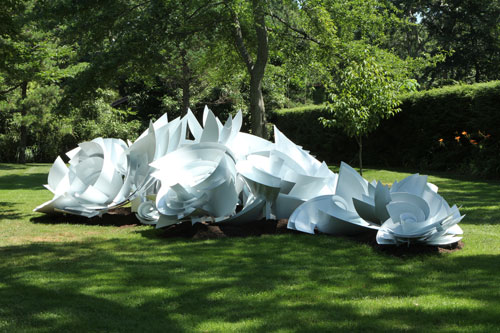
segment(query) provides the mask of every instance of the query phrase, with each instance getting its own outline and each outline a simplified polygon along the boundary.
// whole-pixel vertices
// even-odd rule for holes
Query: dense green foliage
[[[443,175],[430,177],[448,202],[460,205],[467,216],[460,224],[465,234],[463,249],[452,253],[431,253],[396,257],[361,243],[338,237],[298,234],[212,240],[164,239],[158,231],[146,226],[90,225],[75,222],[73,217],[51,218],[32,212],[32,208],[52,196],[43,186],[50,165],[25,165],[0,164],[0,257],[0,331],[11,332],[136,332],[140,331],[199,332],[288,332],[375,331],[386,332],[415,331],[491,332],[497,330],[500,314],[499,299],[500,271],[498,261],[500,254],[500,184],[462,180]],[[365,177],[389,183],[409,174],[378,170],[365,170]]]
[[[347,136],[356,139],[359,147],[359,166],[361,176],[363,172],[362,162],[363,138],[378,127],[381,120],[389,118],[401,110],[397,107],[401,104],[400,94],[416,89],[416,83],[403,76],[402,78],[391,74],[376,62],[375,57],[367,56],[360,61],[353,61],[343,69],[335,85],[329,88],[329,101],[327,109],[332,116],[320,118],[324,126],[340,128]]]
[[[400,83],[415,78],[423,89],[448,83],[485,81],[499,78],[500,0],[493,0],[485,4],[478,0],[439,1],[359,0],[255,1],[157,0],[148,1],[128,0],[87,1],[47,0],[7,0],[0,3],[0,146],[4,148],[0,155],[1,161],[49,161],[77,142],[97,136],[115,135],[132,139],[154,119],[167,112],[171,119],[182,114],[189,106],[198,116],[206,103],[221,119],[242,108],[245,115],[245,129],[266,136],[266,112],[300,104],[328,102],[328,95],[334,92],[336,99],[339,114],[352,114],[365,106],[353,101],[368,91],[356,79],[344,88],[347,73],[359,72],[357,77],[368,77],[374,67],[383,69],[383,76]],[[377,94],[394,106],[390,99],[400,90],[398,85],[384,84],[387,94]],[[349,71],[368,59],[372,65]],[[380,108],[368,109],[370,115]]]
[[[332,128],[325,128],[320,121],[321,117],[326,117],[326,105],[312,105],[286,109],[279,109],[273,112],[269,116],[269,121],[275,125],[294,142],[300,145],[305,149],[311,151],[318,159],[336,163],[341,161],[345,161],[349,163],[356,160],[356,155],[358,148],[356,142],[345,135],[340,129]]]
[[[132,115],[126,111],[113,108],[109,104],[117,97],[113,91],[97,91],[95,100],[84,102],[78,109],[69,109],[64,112],[51,112],[56,109],[62,93],[57,85],[49,86],[36,86],[30,89],[30,93],[22,102],[20,97],[9,101],[0,101],[0,107],[4,112],[0,113],[0,160],[7,161],[16,161],[19,157],[19,130],[22,125],[26,126],[26,137],[28,144],[25,149],[25,157],[27,162],[40,161],[51,162],[58,156],[75,147],[78,143],[96,138],[100,136],[134,140],[139,133],[140,123],[136,120],[131,119]],[[20,103],[28,113],[23,116],[16,111]]]
[[[399,33],[392,34],[388,43],[401,58],[409,57],[444,56],[439,62],[431,63],[416,76],[423,87],[434,87],[459,83],[473,83],[499,79],[500,71],[500,10],[500,1],[462,0],[451,1],[427,0],[408,1],[404,0],[391,0],[393,4],[401,10],[397,15],[411,24],[395,28]]]
[[[500,103],[500,82],[496,81],[482,84],[451,86],[414,93],[402,97],[401,112],[392,118],[381,122],[380,127],[371,134],[365,142],[365,159],[368,164],[397,167],[405,166],[427,170],[452,170],[484,177],[500,177],[500,158],[498,154],[500,142],[500,115],[498,107]],[[293,140],[327,161],[336,162],[343,160],[351,163],[356,160],[357,147],[354,141],[343,137],[341,130],[322,128],[319,118],[327,114],[324,106],[313,106],[297,109],[285,109],[275,112],[271,120]]]
[[[500,100],[500,81],[482,84],[453,86],[416,93],[406,97],[402,106],[403,111],[392,119],[384,123],[374,135],[367,150],[371,150],[382,164],[410,166],[427,169],[448,170],[456,170],[477,175],[495,177],[500,177],[500,157],[498,153],[500,142],[500,114],[499,110]]]

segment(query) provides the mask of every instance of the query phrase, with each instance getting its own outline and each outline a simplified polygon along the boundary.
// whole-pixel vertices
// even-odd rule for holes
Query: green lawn
[[[129,331],[160,332],[209,332],[232,331],[244,332],[333,331],[396,331],[485,332],[500,331],[500,183],[462,180],[444,175],[430,177],[450,204],[457,203],[467,215],[461,224],[465,234],[463,249],[452,253],[397,257],[378,251],[367,245],[341,238],[295,234],[213,240],[166,239],[158,237],[158,232],[148,227],[95,226],[74,223],[71,217],[51,220],[31,211],[34,207],[51,198],[51,193],[43,188],[50,165],[43,164],[17,165],[0,163],[0,331],[7,332],[125,332]],[[364,175],[369,180],[375,178],[387,183],[404,178],[407,174],[381,170],[367,170]]]

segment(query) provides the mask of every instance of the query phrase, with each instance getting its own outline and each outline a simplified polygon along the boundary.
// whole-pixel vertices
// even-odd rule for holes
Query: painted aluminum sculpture
[[[82,143],[76,148],[66,154],[70,159],[68,168],[60,157],[56,159],[49,173],[47,188],[54,193],[54,198],[38,207],[34,210],[47,213],[56,212],[67,213],[92,217],[97,215],[101,212],[117,205],[125,200],[123,188],[124,184],[123,179],[129,169],[129,162],[125,153],[127,146],[122,140],[97,138],[89,142]]]
[[[368,182],[346,163],[342,164],[338,175],[274,128],[274,143],[240,131],[242,120],[241,112],[223,124],[209,109],[205,108],[202,127],[190,110],[184,117],[169,122],[165,114],[156,121],[133,143],[126,143],[118,139],[97,139],[79,144],[78,148],[68,152],[69,168],[59,156],[49,172],[47,188],[54,193],[54,198],[34,210],[46,213],[67,213],[91,217],[102,214],[115,207],[132,202],[132,209],[140,221],[160,228],[187,220],[192,222],[209,221],[216,223],[246,223],[264,218],[271,219],[289,218],[288,228],[312,234],[316,231],[336,235],[351,235],[371,229],[377,230],[377,243],[382,244],[397,244],[418,242],[436,245],[451,244],[461,239],[462,230],[457,224],[462,218],[456,206],[450,207],[425,176],[414,175],[394,184],[390,189],[379,182]]]
[[[341,163],[338,180],[334,195],[320,196],[306,202],[297,208],[289,218],[288,227],[297,230],[313,234],[315,229],[321,232],[336,235],[351,235],[363,232],[366,228],[377,230],[376,240],[378,244],[399,244],[422,243],[433,245],[443,245],[455,243],[461,239],[462,229],[457,225],[463,218],[456,206],[450,207],[447,203],[437,192],[437,186],[427,182],[427,177],[416,174],[394,183],[390,189],[378,182],[369,183],[347,164]]]

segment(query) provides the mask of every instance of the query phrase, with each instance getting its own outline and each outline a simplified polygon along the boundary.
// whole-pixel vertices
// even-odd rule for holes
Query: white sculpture
[[[362,219],[355,210],[353,199],[368,197],[373,187],[352,168],[343,162],[340,168],[336,187],[332,194],[314,198],[298,207],[296,211],[290,216],[288,224],[289,228],[313,234],[316,228],[321,232],[336,235],[351,235],[363,232],[367,228],[378,229],[377,225]]]
[[[234,214],[238,199],[238,195],[243,185],[237,177],[234,158],[228,153],[226,146],[217,143],[205,142],[187,146],[165,156],[151,164],[158,170],[152,175],[162,183],[155,202],[159,212],[165,217],[156,226],[160,227],[175,223],[189,216],[198,217],[202,216],[227,217]]]
[[[189,109],[185,116],[169,122],[166,115],[159,118],[133,143],[126,144],[121,140],[100,138],[80,144],[78,148],[68,152],[69,167],[58,157],[49,173],[47,188],[54,193],[54,198],[38,207],[34,211],[49,213],[62,212],[90,217],[101,215],[111,208],[132,201],[132,208],[140,222],[161,228],[181,221],[227,223],[246,223],[264,218],[271,219],[289,218],[288,228],[310,233],[321,232],[337,235],[351,235],[370,229],[377,229],[377,242],[381,244],[395,244],[419,242],[435,245],[449,244],[458,241],[463,233],[457,224],[462,219],[456,206],[450,207],[437,193],[437,188],[428,182],[426,177],[414,175],[394,184],[391,188],[376,182],[369,183],[347,164],[342,163],[338,175],[274,128],[275,143],[240,131],[243,116],[239,111],[234,118],[230,116],[224,124],[205,106],[202,126]],[[189,132],[194,140],[187,139]]]
[[[378,230],[376,238],[378,244],[396,244],[423,243],[431,245],[442,245],[454,243],[461,239],[462,230],[457,224],[463,219],[456,206],[450,207],[447,203],[437,192],[437,186],[427,182],[427,177],[416,174],[408,177],[399,182],[395,182],[391,188],[376,182],[369,183],[364,179],[353,169],[343,162],[340,168],[337,187],[334,195],[320,196],[306,202],[297,208],[289,218],[288,227],[297,230],[309,233],[314,233],[316,229],[321,232],[336,235],[352,235],[370,229]]]
[[[377,234],[377,243],[382,244],[396,244],[417,242],[432,245],[441,245],[450,244],[459,241],[464,231],[457,225],[463,218],[456,206],[450,207],[446,201],[437,193],[437,187],[427,182],[427,177],[416,174],[406,178],[399,183],[395,182],[390,191],[390,202],[384,205],[387,213],[383,212],[384,216],[389,216],[381,226]],[[375,203],[375,210],[383,211],[377,207],[377,203]]]
[[[125,199],[122,190],[125,176],[129,167],[126,155],[127,145],[122,140],[97,138],[89,142],[83,142],[76,148],[66,154],[70,159],[68,168],[60,157],[56,159],[49,173],[47,189],[54,193],[54,199],[39,206],[34,210],[46,213],[59,212],[81,215],[88,217],[93,217],[110,208],[121,204]]]

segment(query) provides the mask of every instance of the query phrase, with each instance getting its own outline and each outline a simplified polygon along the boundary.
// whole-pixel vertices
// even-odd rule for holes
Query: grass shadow
[[[4,175],[0,176],[0,189],[5,190],[19,190],[23,189],[40,190],[45,189],[42,184],[45,184],[47,180],[47,173],[30,173],[22,175],[14,174]]]
[[[212,331],[231,330],[265,332],[278,330],[293,331],[320,331],[347,330],[351,331],[452,330],[458,327],[463,330],[497,328],[499,290],[491,287],[500,285],[499,255],[436,257],[422,261],[420,257],[408,260],[379,255],[366,246],[338,238],[302,235],[283,235],[276,237],[255,237],[198,241],[187,241],[183,239],[115,239],[63,244],[47,243],[0,248],[0,253],[5,260],[0,265],[0,305],[5,331],[28,330],[77,331],[138,331]],[[442,303],[440,307],[424,304],[428,298],[435,303]]]
[[[13,203],[9,202],[0,202],[0,220],[5,219],[9,219],[14,220],[19,219],[25,216],[25,215],[21,213],[15,208],[13,207],[17,206]]]
[[[14,164],[0,163],[0,170],[11,170],[24,169],[27,167],[24,165],[18,164]]]
[[[0,220],[5,219],[7,219],[16,220],[24,217],[25,215],[20,212],[17,208],[15,208],[16,204],[11,202],[0,202]]]
[[[439,193],[451,204],[455,204],[461,208],[460,210],[462,214],[467,214],[467,216],[460,224],[472,224],[476,225],[495,224],[500,224],[500,184],[497,182],[472,181],[466,182],[448,178],[444,182],[436,181],[436,185],[440,187]]]

